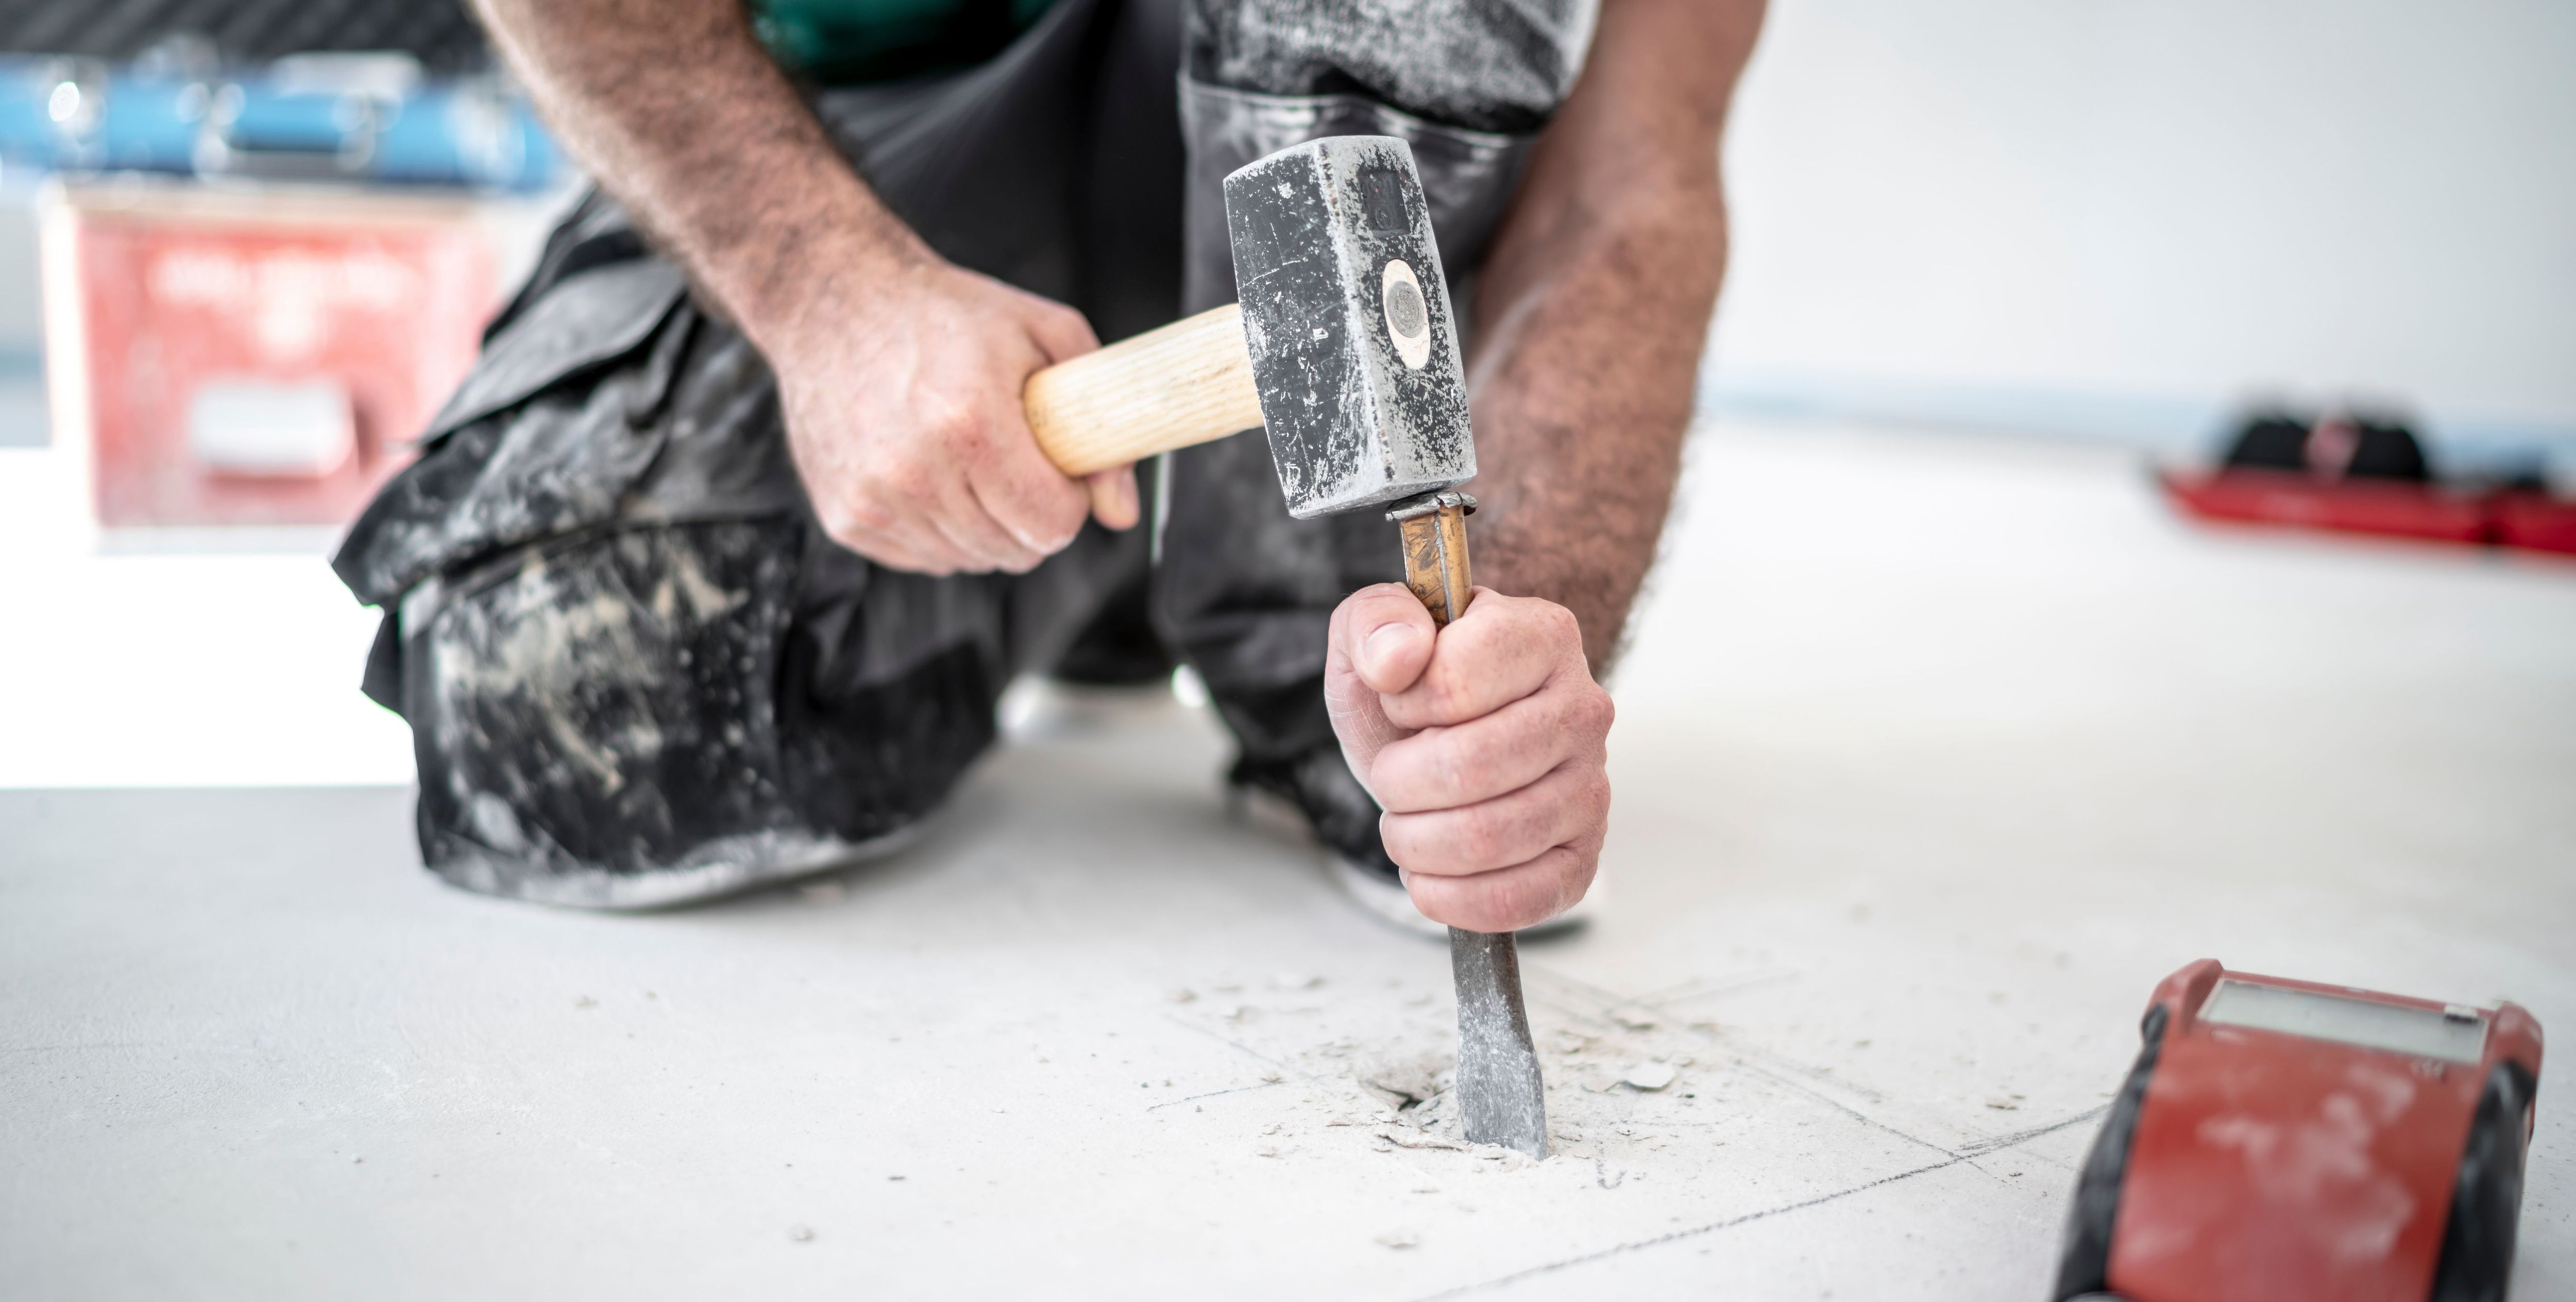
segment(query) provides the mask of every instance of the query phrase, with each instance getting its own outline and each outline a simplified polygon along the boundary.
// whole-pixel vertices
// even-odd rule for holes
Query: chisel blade
[[[1502,1145],[1540,1159],[1547,1155],[1547,1135],[1542,1075],[1524,1006],[1514,934],[1479,934],[1452,927],[1449,932],[1460,1036],[1457,1064],[1457,1093],[1465,1136],[1470,1142]]]

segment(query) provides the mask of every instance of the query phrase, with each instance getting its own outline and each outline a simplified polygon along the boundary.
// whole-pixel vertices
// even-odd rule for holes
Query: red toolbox
[[[239,190],[121,181],[55,188],[42,202],[46,352],[54,441],[82,466],[93,519],[104,528],[339,525],[410,455],[408,444],[470,365],[495,298],[495,243],[469,200],[306,190]]]
[[[2165,470],[2157,476],[2166,494],[2184,511],[2199,518],[2292,526],[2454,542],[2481,543],[2491,540],[2490,512],[2485,494],[2452,491],[2417,483],[2356,480],[2321,480],[2297,471],[2230,467],[2202,474]]]

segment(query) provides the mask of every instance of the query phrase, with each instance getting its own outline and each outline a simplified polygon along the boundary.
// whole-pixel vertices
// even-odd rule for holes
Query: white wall
[[[2171,411],[2200,409],[2257,387],[2393,394],[2452,422],[2576,437],[2576,5],[2559,0],[1949,0],[1776,0],[1729,138],[1736,258],[1719,321],[1712,393],[1909,394],[1934,407],[1963,393],[2124,395]]]

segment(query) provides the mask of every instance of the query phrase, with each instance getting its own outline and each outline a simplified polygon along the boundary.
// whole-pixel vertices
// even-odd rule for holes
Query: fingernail
[[[1382,626],[1368,635],[1364,643],[1364,653],[1374,661],[1380,661],[1396,652],[1414,634],[1411,625],[1399,623],[1391,623]]]

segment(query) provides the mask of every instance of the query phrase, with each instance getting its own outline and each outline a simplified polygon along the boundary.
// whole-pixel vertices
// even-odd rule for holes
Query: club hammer
[[[1224,191],[1239,301],[1039,372],[1027,383],[1023,402],[1040,446],[1069,475],[1087,474],[1260,425],[1265,429],[1288,512],[1299,519],[1377,507],[1399,525],[1407,584],[1442,626],[1463,613],[1473,591],[1464,520],[1476,503],[1455,488],[1477,473],[1455,321],[1410,146],[1392,137],[1340,136],[1311,141],[1259,159],[1226,177]],[[1523,1003],[1514,936],[1452,929],[1449,934],[1459,1016],[1458,1093],[1466,1138],[1544,1157],[1547,1145],[1542,1077]]]

